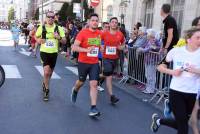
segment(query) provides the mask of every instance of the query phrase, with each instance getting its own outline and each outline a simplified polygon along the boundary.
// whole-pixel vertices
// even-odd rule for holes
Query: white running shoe
[[[99,87],[98,85],[97,90],[101,92],[105,90],[105,89],[100,86]]]

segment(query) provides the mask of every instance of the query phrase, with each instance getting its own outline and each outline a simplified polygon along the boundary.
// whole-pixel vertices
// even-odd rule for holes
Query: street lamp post
[[[123,1],[121,0],[121,1],[119,5],[121,12],[120,16],[121,20],[121,24],[124,24],[125,13],[126,11],[127,3],[130,3],[130,0],[126,1],[128,0]]]
[[[20,22],[22,19],[22,8],[20,8]]]
[[[43,23],[43,0],[42,1],[42,25]]]

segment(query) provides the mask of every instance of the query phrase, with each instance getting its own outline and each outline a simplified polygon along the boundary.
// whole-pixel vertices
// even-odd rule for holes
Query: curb
[[[155,100],[154,100],[151,102],[149,102],[149,101],[153,95],[148,95],[141,92],[140,90],[133,87],[130,86],[132,85],[124,84],[126,85],[120,84],[119,85],[118,80],[113,80],[113,86],[130,95],[138,100],[142,102],[150,105],[157,110],[160,110],[158,111],[163,112],[163,101],[162,101],[158,104],[155,103]]]

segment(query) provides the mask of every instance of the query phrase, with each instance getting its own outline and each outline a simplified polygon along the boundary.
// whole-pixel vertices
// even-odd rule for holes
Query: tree
[[[93,13],[94,13],[94,9],[92,7],[88,7],[88,3],[87,0],[84,0],[83,3],[83,8],[85,9],[85,13],[84,17],[86,21],[88,19],[90,14]]]
[[[70,4],[66,2],[65,2],[58,13],[59,13],[60,17],[60,21],[66,21],[69,17],[70,19],[74,19],[76,18],[76,14],[74,13],[73,12],[73,3],[81,3],[81,0],[72,0],[71,4]],[[85,10],[85,14],[84,17],[86,21],[89,15],[90,14],[94,12],[94,9],[88,7],[87,0],[83,0],[83,9]]]
[[[66,1],[62,6],[59,12],[58,13],[60,17],[60,21],[65,21],[67,18],[67,12],[69,5]]]
[[[34,16],[34,20],[39,20],[39,8],[37,8],[35,13]]]
[[[15,14],[14,8],[12,7],[11,6],[8,12],[8,21],[10,24],[11,20],[14,20]]]

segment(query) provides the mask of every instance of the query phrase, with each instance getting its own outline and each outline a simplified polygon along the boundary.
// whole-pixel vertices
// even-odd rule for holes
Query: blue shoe
[[[169,104],[169,100],[167,99],[165,99],[164,104],[164,117],[169,119],[173,119],[174,117]]]
[[[89,114],[90,117],[93,117],[100,116],[100,113],[96,107],[92,108],[91,107]]]

